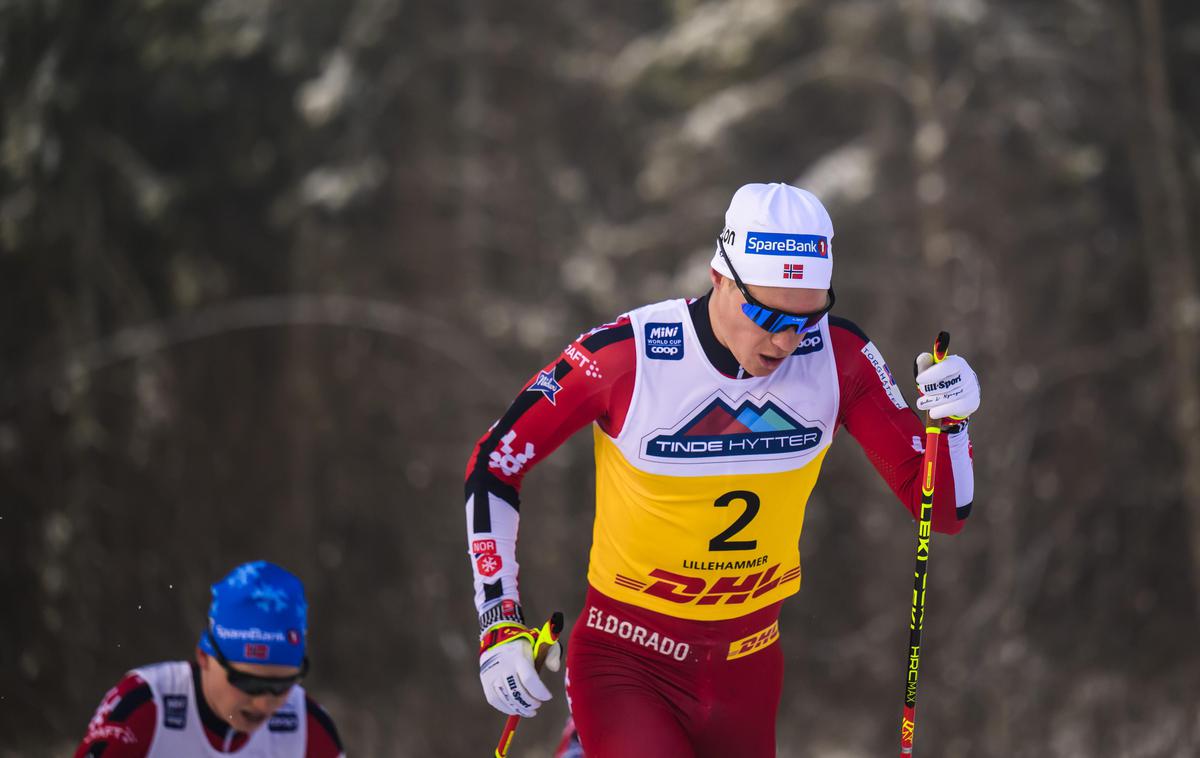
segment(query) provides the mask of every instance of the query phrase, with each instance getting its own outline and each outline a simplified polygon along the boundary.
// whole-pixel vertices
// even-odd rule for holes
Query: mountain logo
[[[823,438],[823,430],[810,422],[801,423],[795,416],[782,408],[782,404],[770,397],[760,402],[745,399],[735,408],[721,395],[709,402],[673,432],[652,434],[645,439],[644,456],[651,459],[686,460],[748,456],[787,457],[796,455],[817,447]]]

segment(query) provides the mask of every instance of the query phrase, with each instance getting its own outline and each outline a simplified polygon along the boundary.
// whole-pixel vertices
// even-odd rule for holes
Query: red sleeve
[[[305,758],[339,758],[344,755],[344,750],[339,736],[332,719],[324,708],[306,694],[307,732],[307,742]]]
[[[564,349],[560,357],[540,371],[525,386],[500,420],[476,443],[467,465],[465,491],[468,540],[473,568],[476,606],[481,615],[500,600],[518,601],[516,548],[520,501],[519,492],[523,476],[577,431],[594,420],[608,433],[615,436],[623,426],[633,390],[636,366],[635,340],[629,319],[625,317],[580,336]]]
[[[466,476],[468,497],[474,487],[485,487],[515,505],[523,476],[534,466],[546,458],[572,434],[595,420],[612,437],[620,433],[632,395],[635,375],[636,357],[632,328],[627,316],[604,325],[582,335],[566,347],[560,356],[532,377],[501,419],[478,440],[468,462]]]
[[[841,399],[838,420],[860,444],[872,464],[915,519],[919,516],[922,497],[920,479],[925,426],[904,400],[889,369],[875,346],[853,322],[839,318],[830,318],[831,341],[837,366]],[[953,534],[961,530],[963,524],[957,512],[949,444],[940,444],[938,451],[937,474],[932,517],[933,531]]]
[[[75,758],[143,758],[149,750],[156,724],[156,709],[149,685],[136,674],[129,674],[107,692],[89,723],[86,735],[74,754]]]

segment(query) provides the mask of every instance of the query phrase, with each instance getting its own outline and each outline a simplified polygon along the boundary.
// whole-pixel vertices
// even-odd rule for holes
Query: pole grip
[[[947,356],[950,339],[949,333],[945,331],[940,331],[935,340],[933,354],[935,363],[942,362]]]

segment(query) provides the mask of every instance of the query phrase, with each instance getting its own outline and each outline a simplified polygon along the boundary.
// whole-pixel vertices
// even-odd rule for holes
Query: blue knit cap
[[[225,577],[211,587],[212,600],[209,610],[208,629],[227,661],[290,666],[300,666],[304,658],[307,626],[307,606],[302,582],[287,570],[266,561],[256,561],[237,566]],[[201,634],[199,647],[210,655],[215,655],[208,634]]]

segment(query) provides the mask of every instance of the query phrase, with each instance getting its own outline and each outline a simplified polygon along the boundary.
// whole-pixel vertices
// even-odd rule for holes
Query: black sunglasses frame
[[[277,696],[285,694],[296,684],[305,678],[309,670],[309,660],[306,655],[302,661],[301,670],[298,674],[287,677],[268,677],[252,675],[233,668],[230,663],[224,656],[210,630],[205,629],[205,634],[215,653],[214,657],[226,672],[227,679],[231,685],[248,695],[254,696],[269,694]]]
[[[755,315],[743,305],[743,311],[748,318],[765,331],[775,333],[797,325],[794,321],[803,320],[803,324],[797,327],[798,331],[810,328],[831,311],[836,301],[836,296],[832,287],[828,288],[828,303],[821,309],[807,313],[794,313],[765,305],[752,296],[745,284],[741,280],[724,248],[722,241],[718,235],[717,242],[719,251],[729,269],[735,283],[749,306],[761,312]],[[771,328],[782,321],[790,322],[776,328]]]

